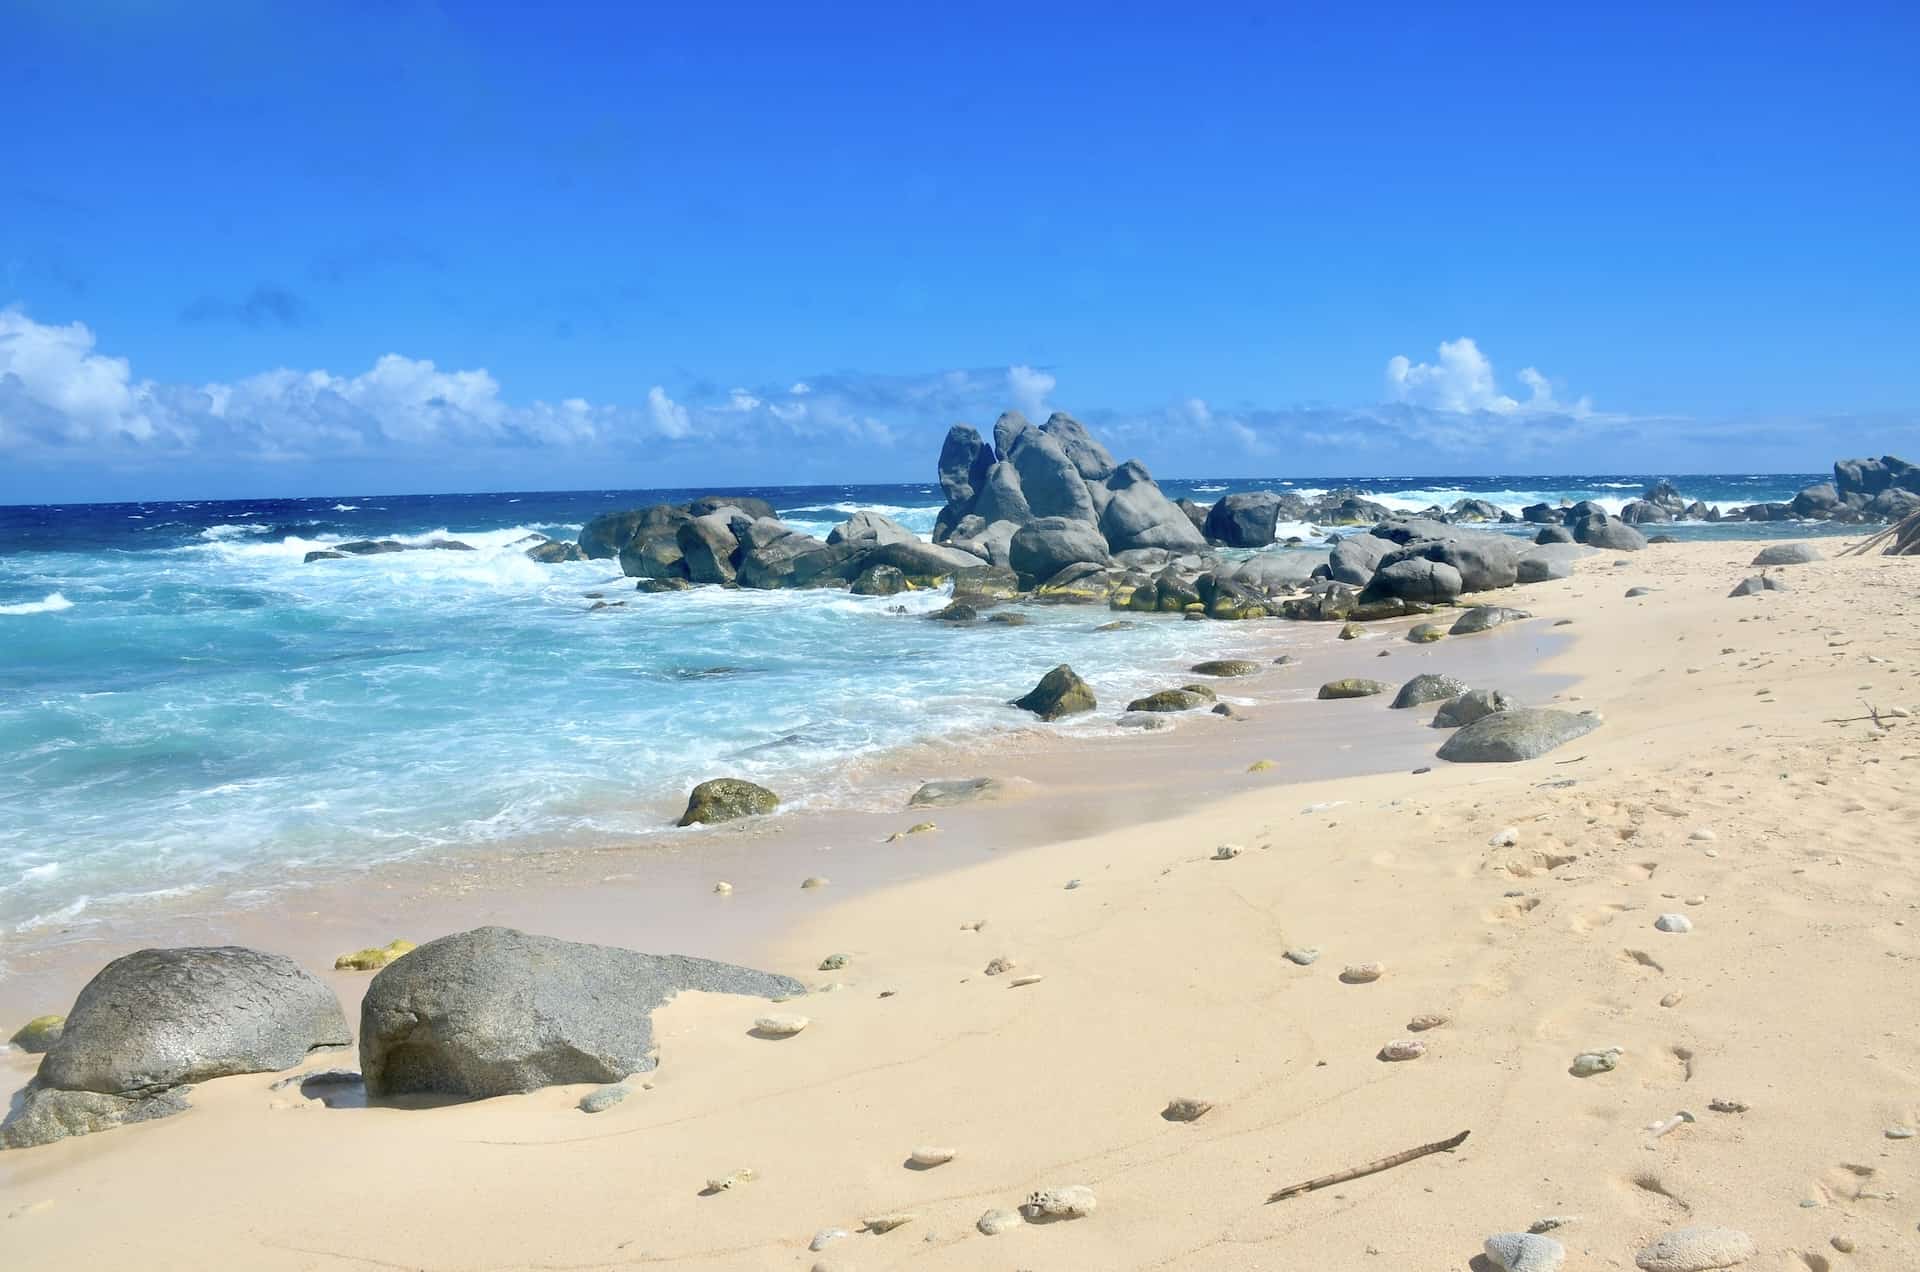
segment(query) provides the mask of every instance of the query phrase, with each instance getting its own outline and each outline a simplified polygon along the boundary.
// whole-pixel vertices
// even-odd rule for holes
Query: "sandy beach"
[[[1896,1269],[1920,1266],[1920,1140],[1888,1135],[1920,1123],[1920,867],[1916,867],[1920,560],[1834,557],[1775,571],[1792,589],[1732,599],[1756,545],[1720,540],[1588,556],[1573,577],[1487,598],[1531,610],[1531,622],[1421,647],[1398,621],[1338,643],[1318,624],[1296,665],[1261,673],[1248,723],[1194,719],[1162,736],[937,759],[945,774],[1031,778],[1017,800],[932,813],[938,833],[878,843],[916,819],[900,812],[731,832],[641,878],[590,854],[570,854],[543,879],[335,890],[282,913],[178,921],[177,935],[250,940],[320,971],[340,949],[491,923],[648,950],[720,955],[804,980],[807,1029],[782,1041],[752,1035],[761,1000],[686,994],[654,1015],[660,1065],[624,1103],[588,1116],[574,1086],[464,1104],[330,1108],[269,1073],[197,1085],[188,1114],[0,1156],[0,1241],[11,1267],[312,1269],[1486,1269],[1485,1237],[1552,1220],[1569,1269],[1633,1268],[1635,1253],[1666,1230],[1697,1223],[1750,1233],[1756,1269]],[[1389,712],[1384,700],[1307,702],[1321,680],[1457,669],[1473,684],[1602,714],[1601,728],[1537,761],[1453,766],[1433,759],[1432,708]],[[93,968],[127,947],[52,958],[7,988],[12,1013],[62,1009]],[[982,1235],[982,1214],[1075,1184],[1098,1197],[1093,1213]],[[1464,1132],[1463,1146],[1283,1201],[1273,1191]],[[1345,768],[1246,771],[1279,748],[1381,747]],[[324,971],[353,1019],[368,976]],[[1618,1048],[1612,1070],[1574,1077],[1575,1056]],[[777,853],[782,835],[807,836],[819,867]],[[1274,654],[1291,650],[1307,625],[1269,622]],[[1213,1105],[1189,1123],[1161,1116],[1175,1096]],[[951,1162],[915,1169],[916,1146],[951,1147]],[[1404,1038],[1426,1045],[1415,1060],[1378,1058]],[[3,1072],[17,1088],[32,1059],[9,1051]],[[312,1070],[355,1063],[351,1051],[314,1054]],[[1371,983],[1347,983],[1343,968],[1380,963]],[[911,1215],[887,1232],[861,1232],[865,1219]],[[744,1170],[753,1177],[716,1193],[706,1183]],[[1686,915],[1691,931],[1657,930],[1664,914]]]

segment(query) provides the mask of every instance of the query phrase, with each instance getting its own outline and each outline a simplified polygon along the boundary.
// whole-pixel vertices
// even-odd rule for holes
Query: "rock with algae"
[[[51,1014],[32,1018],[13,1034],[9,1040],[11,1045],[29,1054],[43,1054],[59,1040],[65,1023],[65,1015]]]
[[[377,971],[413,950],[416,946],[412,942],[396,938],[385,946],[365,948],[355,952],[338,956],[334,964],[335,970]]]

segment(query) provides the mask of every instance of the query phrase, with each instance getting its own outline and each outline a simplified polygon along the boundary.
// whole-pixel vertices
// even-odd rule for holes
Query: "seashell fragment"
[[[834,1241],[846,1238],[850,1234],[843,1228],[827,1228],[816,1232],[809,1244],[808,1250],[816,1253],[823,1250]]]
[[[1450,1022],[1450,1017],[1442,1013],[1423,1013],[1412,1018],[1408,1023],[1407,1027],[1410,1032],[1423,1032],[1444,1026]]]
[[[914,1221],[918,1216],[913,1212],[892,1212],[869,1217],[862,1219],[862,1226],[865,1231],[878,1234],[889,1232]]]
[[[1368,962],[1359,964],[1349,965],[1342,970],[1339,979],[1348,984],[1367,984],[1379,980],[1384,973],[1384,964],[1377,962]]]
[[[1018,988],[1033,985],[1044,981],[1044,976],[1037,974],[1030,974],[1014,977],[1009,983],[1009,988]]]
[[[1578,1053],[1569,1068],[1573,1076],[1585,1078],[1606,1072],[1610,1072],[1617,1068],[1619,1058],[1623,1053],[1621,1048],[1610,1048],[1603,1050]]]
[[[818,889],[827,885],[829,880],[822,876],[811,876],[803,880],[800,886],[804,890]]]
[[[1080,1218],[1092,1213],[1097,1208],[1097,1199],[1090,1187],[1083,1185],[1072,1185],[1066,1187],[1036,1191],[1030,1195],[1021,1208],[1023,1215],[1029,1220],[1045,1218]]]
[[[798,1015],[783,1015],[766,1016],[756,1019],[754,1026],[755,1032],[768,1037],[790,1037],[804,1030],[811,1023],[809,1017]]]
[[[712,890],[715,894],[724,895],[730,895],[733,891],[733,885],[729,882],[723,880],[715,883]]]

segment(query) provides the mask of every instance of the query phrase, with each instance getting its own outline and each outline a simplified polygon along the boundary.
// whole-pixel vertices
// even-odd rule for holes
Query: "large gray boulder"
[[[1061,445],[1044,431],[1030,428],[1020,434],[1013,447],[1011,462],[1019,477],[1019,486],[1033,515],[1038,518],[1061,517],[1093,524],[1097,518],[1094,502],[1084,479]]]
[[[988,471],[984,485],[977,494],[971,512],[989,524],[1003,520],[1023,526],[1037,518],[1025,495],[1018,471],[1012,463],[1003,461],[992,465]]]
[[[1750,563],[1755,567],[1770,567],[1817,562],[1824,558],[1817,548],[1808,543],[1784,543],[1772,545],[1762,549]]]
[[[1044,721],[1053,721],[1069,715],[1093,711],[1097,705],[1097,700],[1090,686],[1067,664],[1060,664],[1045,674],[1032,690],[1009,704],[1034,714]]]
[[[1669,522],[1674,519],[1672,510],[1659,504],[1645,500],[1634,500],[1627,503],[1622,507],[1619,519],[1629,525],[1660,524]]]
[[[1068,565],[1083,562],[1105,565],[1109,558],[1106,542],[1094,525],[1087,521],[1060,517],[1046,517],[1023,526],[1012,536],[1009,546],[1009,564],[1019,575],[1038,581],[1047,581]]]
[[[865,546],[848,543],[831,545],[799,532],[789,531],[763,545],[740,554],[736,571],[737,580],[742,586],[757,589],[803,587],[833,576],[833,572],[864,552]]]
[[[830,545],[849,543],[860,545],[875,545],[908,542],[919,542],[919,536],[899,523],[879,513],[869,510],[860,510],[829,532],[826,542]]]
[[[1461,575],[1463,591],[1476,593],[1513,586],[1517,581],[1518,562],[1524,545],[1514,538],[1503,534],[1459,532],[1424,548],[1423,553],[1427,559],[1453,566]]]
[[[1329,561],[1330,576],[1335,580],[1362,587],[1370,581],[1384,558],[1395,549],[1391,540],[1371,534],[1357,534],[1342,538],[1332,549]]]
[[[1363,605],[1379,600],[1394,599],[1432,604],[1451,602],[1465,590],[1460,572],[1452,565],[1418,556],[1393,561],[1381,567],[1360,594],[1357,603]]]
[[[689,517],[699,517],[724,509],[735,509],[749,519],[777,519],[777,512],[770,503],[763,499],[751,496],[708,494],[690,501],[685,510]]]
[[[351,1039],[335,993],[287,957],[240,947],[142,949],[110,962],[80,991],[60,1037],[43,1059],[36,1080],[44,1087],[136,1097],[221,1076],[281,1070],[300,1063],[314,1048],[344,1045]]]
[[[951,545],[935,545],[915,540],[908,542],[885,543],[855,554],[836,567],[834,572],[850,581],[865,569],[877,565],[890,565],[899,569],[918,586],[928,585],[962,570],[987,564],[985,559]]]
[[[1256,554],[1228,571],[1223,577],[1235,583],[1254,588],[1270,597],[1290,592],[1306,585],[1323,562],[1315,554],[1302,551],[1282,551]]]
[[[684,990],[773,998],[804,994],[804,986],[788,977],[713,961],[565,941],[500,927],[484,927],[426,943],[382,970],[368,986],[361,1010],[360,1059],[368,1093],[378,1098],[426,1091],[480,1099],[560,1084],[613,1082],[656,1067],[650,1012]]]
[[[1437,752],[1439,758],[1458,763],[1513,762],[1534,759],[1597,728],[1600,722],[1596,716],[1546,708],[1516,708],[1485,715],[1452,735]]]
[[[993,453],[973,427],[965,424],[955,424],[949,429],[938,462],[938,479],[949,505],[969,506],[985,482],[987,472],[994,461]]]
[[[1227,494],[1217,501],[1206,516],[1205,533],[1209,540],[1231,547],[1254,548],[1270,545],[1275,541],[1275,527],[1283,502],[1282,497],[1275,492],[1258,491]]]
[[[1093,438],[1078,420],[1063,412],[1056,412],[1040,427],[1042,431],[1056,442],[1083,479],[1088,484],[1106,482],[1116,469],[1116,462],[1106,448]]]
[[[1204,537],[1197,531],[1183,512],[1163,494],[1144,465],[1132,459],[1114,469],[1104,483],[1111,496],[1100,516],[1099,529],[1113,553],[1149,548],[1188,551],[1201,551],[1206,545]]]
[[[1009,566],[1011,558],[1011,540],[1020,527],[1013,521],[997,521],[975,527],[978,517],[967,517],[947,540],[947,546],[970,553],[999,566]]]
[[[1529,584],[1573,577],[1575,561],[1591,553],[1592,549],[1569,540],[1540,544],[1527,548],[1522,552],[1516,567],[1516,581],[1521,584]]]
[[[1580,504],[1570,513],[1567,528],[1577,542],[1593,547],[1619,551],[1635,551],[1646,547],[1646,539],[1638,530],[1594,507]]]
[[[1530,618],[1533,614],[1524,610],[1504,606],[1482,605],[1469,608],[1459,616],[1449,630],[1448,635],[1457,636],[1480,633],[1505,624]]]
[[[1455,698],[1468,692],[1468,686],[1456,677],[1440,673],[1421,673],[1401,686],[1390,706],[1395,709],[1406,709],[1432,702]]]
[[[681,524],[676,531],[677,544],[683,556],[687,578],[696,583],[723,584],[735,581],[736,572],[733,556],[741,547],[733,529],[733,508],[722,508]]]
[[[1019,437],[1033,427],[1020,411],[1006,411],[997,419],[993,431],[993,445],[997,457],[1002,463],[1010,459],[1012,450]]]

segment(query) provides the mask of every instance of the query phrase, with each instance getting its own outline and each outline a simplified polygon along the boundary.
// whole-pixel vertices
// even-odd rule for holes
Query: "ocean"
[[[1195,659],[1231,652],[1248,637],[1236,624],[1151,621],[1105,633],[1106,610],[1033,606],[1028,627],[917,622],[946,600],[937,594],[871,599],[833,591],[637,593],[612,561],[538,565],[523,554],[528,533],[570,538],[596,513],[710,492],[657,490],[0,507],[0,931],[24,936],[89,929],[162,898],[241,905],[286,887],[421,854],[518,851],[553,837],[645,837],[668,829],[660,810],[701,779],[726,773],[763,781],[799,807],[859,802],[843,771],[849,761],[929,739],[967,739],[1031,723],[1005,704],[1059,661],[1123,692],[1157,688]],[[1317,491],[1355,485],[1395,509],[1481,497],[1515,510],[1536,501],[1592,499],[1614,510],[1643,491],[1656,475],[1163,481],[1167,494],[1209,503],[1226,489]],[[942,502],[936,485],[751,489],[795,527],[821,536],[856,509],[876,509],[925,535]],[[1728,506],[1789,497],[1820,474],[1674,477],[1684,496]],[[460,539],[476,551],[423,551],[303,564],[307,551],[361,538]],[[1845,531],[1844,527],[1777,523],[1659,527],[1680,536],[1761,538]],[[1089,734],[1114,727],[1106,716],[1064,726]],[[591,611],[595,594],[619,607]]]

